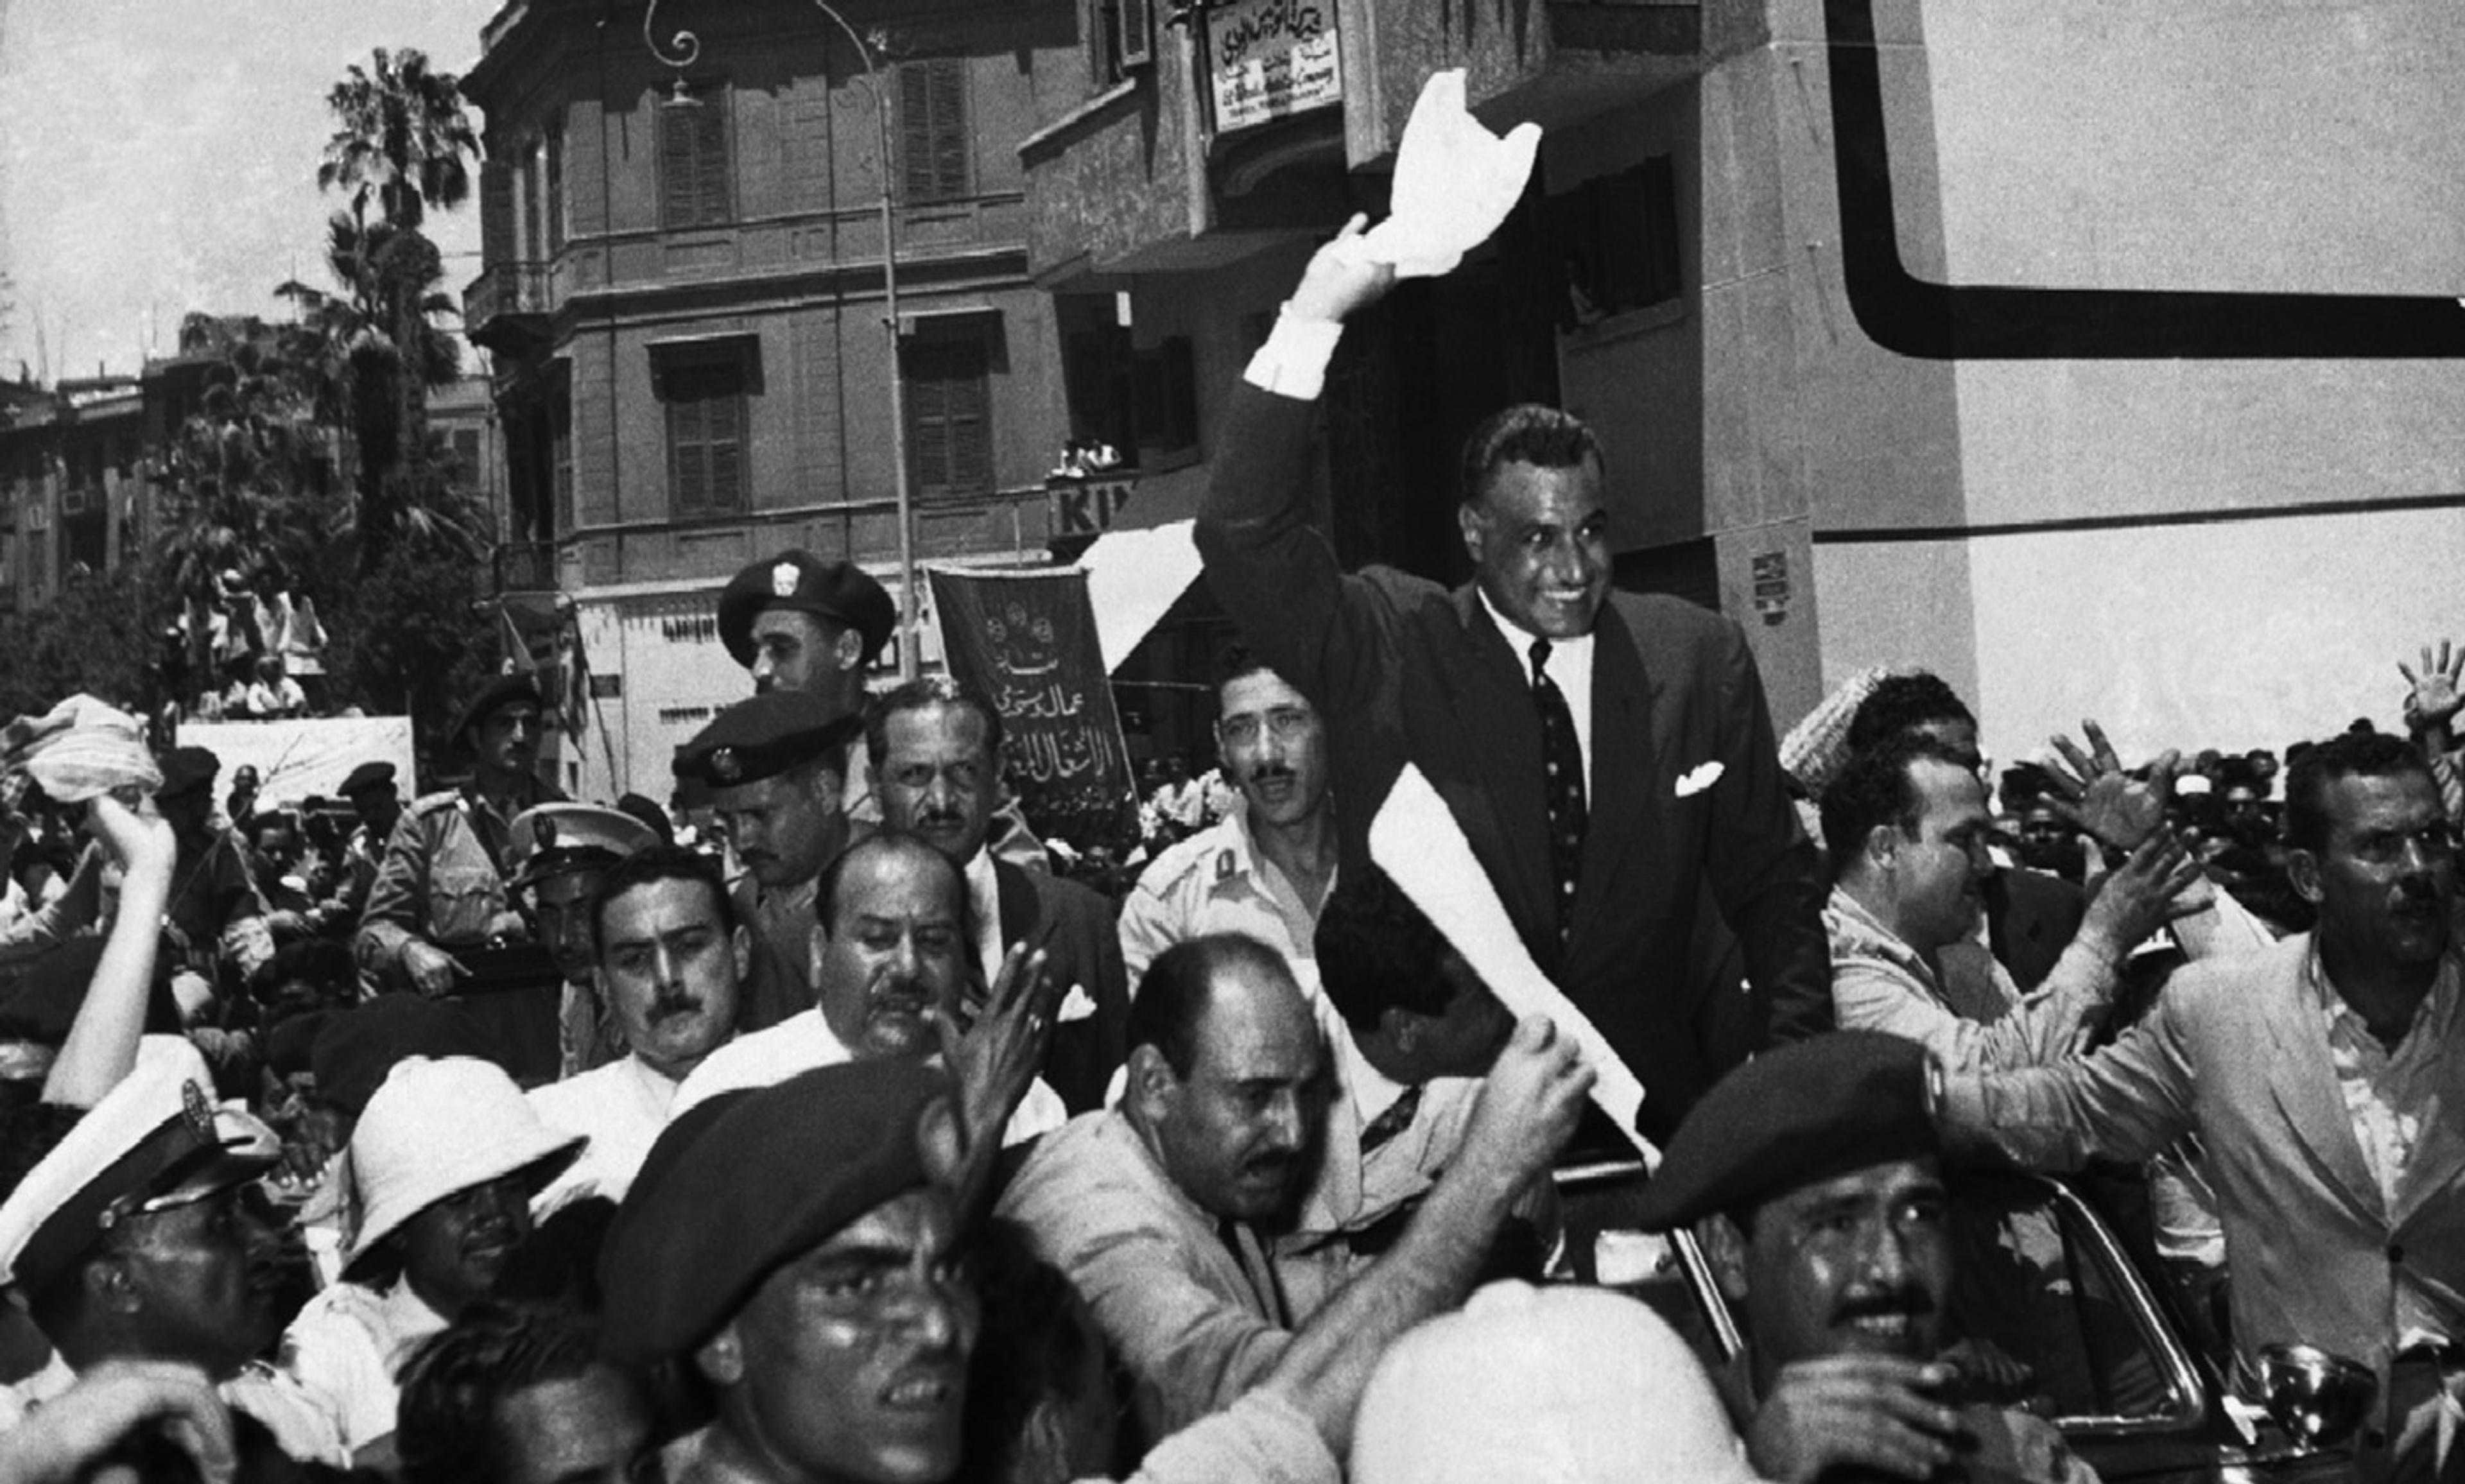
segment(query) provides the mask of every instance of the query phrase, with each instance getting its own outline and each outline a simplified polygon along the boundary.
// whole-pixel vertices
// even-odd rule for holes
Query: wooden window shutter
[[[912,482],[920,495],[945,496],[983,493],[992,488],[991,418],[986,347],[980,338],[919,342],[908,349],[905,359]]]
[[[704,435],[708,455],[708,503],[713,510],[743,509],[744,489],[743,459],[744,403],[740,390],[730,389],[704,401]]]
[[[667,230],[722,223],[732,219],[730,178],[726,151],[726,114],[721,100],[711,99],[659,104],[660,227]]]
[[[910,203],[928,203],[967,195],[970,142],[966,118],[966,64],[965,57],[936,57],[901,65],[899,72],[901,200]]]
[[[545,202],[547,248],[550,255],[560,252],[566,244],[567,223],[565,192],[564,144],[563,126],[559,124],[545,135]]]
[[[699,401],[676,400],[668,404],[672,503],[678,512],[697,511],[707,504],[708,495],[702,453],[704,405]]]
[[[488,267],[514,261],[518,251],[515,236],[514,175],[511,164],[492,157],[482,162],[480,172],[480,200],[483,258]]]

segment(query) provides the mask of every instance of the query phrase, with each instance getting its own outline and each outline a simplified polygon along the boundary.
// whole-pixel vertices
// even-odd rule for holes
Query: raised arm
[[[178,846],[170,827],[145,799],[134,808],[105,793],[89,804],[89,817],[97,835],[122,865],[123,876],[117,912],[91,985],[44,1085],[44,1101],[91,1108],[134,1068],[158,951],[159,926],[168,901]]]

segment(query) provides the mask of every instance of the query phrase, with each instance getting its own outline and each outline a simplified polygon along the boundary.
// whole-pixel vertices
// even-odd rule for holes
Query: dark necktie
[[[1400,1096],[1363,1129],[1360,1141],[1361,1153],[1366,1158],[1408,1129],[1415,1117],[1422,1096],[1423,1085],[1413,1084],[1406,1088]]]
[[[1562,942],[1569,933],[1588,812],[1581,745],[1566,697],[1544,669],[1552,648],[1546,639],[1535,639],[1530,649],[1533,698],[1541,728],[1557,923]]]

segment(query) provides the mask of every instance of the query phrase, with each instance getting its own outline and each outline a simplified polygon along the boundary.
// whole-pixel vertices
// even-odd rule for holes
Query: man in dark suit
[[[1647,1088],[1640,1124],[1660,1139],[1721,1071],[1759,1047],[1832,1025],[1818,859],[1788,808],[1757,668],[1737,625],[1677,599],[1612,592],[1599,446],[1579,421],[1547,408],[1510,408],[1476,432],[1466,453],[1459,522],[1477,578],[1455,591],[1387,567],[1345,576],[1309,518],[1311,410],[1344,318],[1384,295],[1393,272],[1360,250],[1358,221],[1317,255],[1232,401],[1197,537],[1210,584],[1259,656],[1310,698],[1328,723],[1345,870],[1366,854],[1366,830],[1404,765],[1416,765],[1448,803],[1538,963],[1597,1024]],[[1742,943],[1752,1001],[1746,1015],[1718,1002],[1727,990],[1686,975],[1703,886]]]
[[[944,676],[904,683],[877,698],[867,720],[867,745],[886,826],[924,838],[962,870],[968,886],[971,961],[988,986],[995,981],[1007,947],[1020,943],[1047,954],[1047,979],[1065,987],[1044,1075],[1074,1114],[1100,1107],[1106,1083],[1123,1058],[1128,999],[1113,908],[1103,897],[1078,883],[1029,871],[992,855],[985,845],[1001,792],[1001,720],[991,704]]]

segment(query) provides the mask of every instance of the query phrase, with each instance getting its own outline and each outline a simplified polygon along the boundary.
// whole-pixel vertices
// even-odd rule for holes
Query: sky
[[[477,58],[479,33],[499,0],[0,0],[0,264],[11,307],[0,331],[0,376],[36,365],[38,324],[52,377],[137,372],[148,348],[170,352],[182,316],[191,310],[280,317],[288,308],[271,290],[295,273],[318,287],[331,287],[321,262],[324,219],[344,199],[318,191],[315,173],[334,122],[323,97],[354,60],[366,65],[374,47],[423,49],[440,68],[460,74]],[[448,289],[457,298],[478,267],[476,193],[457,212],[431,216],[429,231],[446,255]]]

